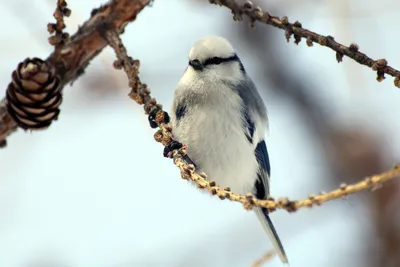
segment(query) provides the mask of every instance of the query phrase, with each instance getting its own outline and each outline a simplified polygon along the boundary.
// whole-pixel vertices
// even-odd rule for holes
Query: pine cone
[[[8,112],[15,121],[21,128],[28,129],[42,129],[46,128],[51,124],[52,120],[56,120],[60,112],[59,107],[62,101],[62,96],[59,87],[59,79],[55,74],[55,68],[48,63],[37,58],[27,58],[17,66],[17,70],[12,73],[12,81],[8,86],[6,95]]]

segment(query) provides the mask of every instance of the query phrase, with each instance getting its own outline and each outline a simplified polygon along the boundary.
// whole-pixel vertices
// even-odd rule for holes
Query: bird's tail
[[[266,231],[270,238],[279,256],[279,257],[283,263],[288,263],[288,260],[285,251],[277,233],[274,227],[272,222],[269,217],[268,212],[268,210],[263,208],[256,208],[255,211],[259,220],[260,220],[265,231]]]

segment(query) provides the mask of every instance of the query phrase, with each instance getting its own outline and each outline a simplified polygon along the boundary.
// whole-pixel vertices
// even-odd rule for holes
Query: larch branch
[[[90,18],[82,25],[74,35],[60,43],[55,42],[56,46],[54,52],[45,60],[56,68],[56,71],[60,78],[60,86],[63,87],[67,84],[73,82],[81,76],[91,60],[101,52],[103,48],[107,45],[107,41],[102,37],[106,31],[115,31],[121,34],[128,23],[134,21],[139,12],[146,6],[150,4],[151,0],[111,0],[110,2],[92,11]],[[9,115],[6,106],[8,102],[4,99],[0,101],[0,144],[4,147],[6,138],[17,129],[17,125]],[[63,28],[60,17],[58,24],[60,29]],[[64,10],[67,15],[69,10]],[[57,1],[63,5],[63,1]]]
[[[270,261],[276,254],[276,252],[274,251],[270,251],[266,253],[262,256],[262,257],[254,262],[251,266],[252,267],[260,267]]]
[[[252,28],[256,21],[266,24],[285,31],[285,36],[288,42],[293,34],[294,39],[294,43],[299,44],[304,37],[308,46],[313,46],[313,43],[317,43],[321,45],[329,48],[336,52],[336,58],[338,62],[342,61],[345,55],[360,64],[368,67],[377,72],[377,80],[380,82],[385,79],[384,75],[387,74],[395,78],[394,81],[394,85],[400,88],[400,71],[388,65],[386,59],[381,59],[375,60],[363,53],[359,52],[359,46],[353,43],[348,46],[336,42],[332,36],[325,36],[303,28],[301,23],[297,21],[293,23],[290,23],[288,17],[285,16],[281,18],[270,15],[267,11],[263,11],[260,7],[255,7],[251,1],[245,1],[245,3],[241,5],[234,0],[209,0],[210,3],[224,6],[230,9],[234,16],[233,18],[238,21],[242,20],[242,16],[245,15],[250,18]]]

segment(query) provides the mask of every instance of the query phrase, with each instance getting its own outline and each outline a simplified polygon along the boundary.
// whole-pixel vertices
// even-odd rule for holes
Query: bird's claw
[[[184,146],[183,145],[177,141],[172,141],[172,142],[165,146],[164,151],[163,153],[164,157],[171,157],[171,153],[173,150],[180,149]]]
[[[161,123],[162,122],[157,122],[156,117],[157,119],[157,114],[159,111],[163,112],[163,123],[168,123],[170,122],[170,118],[167,112],[164,111],[158,108],[154,108],[150,113],[148,117],[149,123],[151,128],[157,128],[159,123]]]

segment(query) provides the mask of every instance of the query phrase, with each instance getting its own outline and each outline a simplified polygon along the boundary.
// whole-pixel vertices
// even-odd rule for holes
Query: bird
[[[225,38],[218,36],[209,36],[197,41],[189,51],[189,63],[175,90],[170,114],[173,138],[177,141],[186,145],[186,152],[198,172],[204,172],[222,188],[229,187],[232,192],[243,194],[252,193],[257,199],[265,199],[269,196],[271,168],[265,138],[268,128],[268,119],[267,110],[255,84],[246,71],[241,61],[230,42]],[[282,262],[289,263],[283,246],[266,209],[257,207],[255,212],[264,229],[269,236]]]

